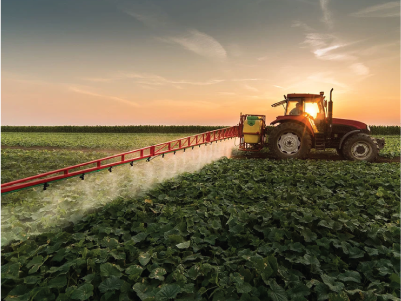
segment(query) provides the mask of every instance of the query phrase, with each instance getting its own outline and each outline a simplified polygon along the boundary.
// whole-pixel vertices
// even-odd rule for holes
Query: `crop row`
[[[70,228],[54,233],[46,233],[2,248],[2,296],[6,300],[56,300],[182,300],[400,300],[400,241],[399,164],[372,164],[340,161],[330,162],[293,160],[287,161],[221,159],[196,173],[184,175],[161,184],[141,197],[118,200],[87,216]]]
[[[33,133],[7,132],[1,134],[1,140],[2,146],[38,147],[52,147],[70,149],[90,149],[115,150],[127,151],[178,139],[192,134],[178,133],[164,133],[160,134],[154,133],[150,134],[146,133],[122,133],[118,134],[114,133]]]

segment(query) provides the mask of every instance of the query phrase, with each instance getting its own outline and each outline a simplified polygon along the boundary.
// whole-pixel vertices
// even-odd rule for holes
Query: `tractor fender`
[[[342,137],[340,141],[339,146],[338,148],[341,149],[342,145],[346,138],[353,134],[360,132],[360,130],[354,130],[352,131],[351,131],[347,133]]]
[[[287,117],[293,117],[291,118],[283,118],[280,116],[281,117],[276,117],[278,118],[269,124],[274,125],[278,123],[280,123],[279,124],[287,122],[294,122],[302,125],[307,129],[311,136],[312,137],[314,137],[314,133],[312,128],[309,122],[305,122],[304,119],[296,118],[299,116],[284,116]]]

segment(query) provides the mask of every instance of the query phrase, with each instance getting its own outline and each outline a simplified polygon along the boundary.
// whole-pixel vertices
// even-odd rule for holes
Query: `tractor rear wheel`
[[[275,157],[282,159],[286,159],[293,158],[302,159],[307,157],[311,149],[312,145],[312,141],[311,136],[308,131],[305,127],[299,124],[292,122],[286,122],[275,127],[271,132],[268,139],[269,149]]]
[[[371,162],[375,161],[376,157],[377,157],[378,153],[377,147],[375,143],[369,135],[361,133],[352,136],[346,140],[342,148],[342,151],[346,159],[356,161],[366,161]]]

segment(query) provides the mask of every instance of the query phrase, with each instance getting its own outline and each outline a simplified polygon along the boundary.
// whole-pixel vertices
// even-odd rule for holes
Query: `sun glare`
[[[315,103],[305,103],[305,112],[309,114],[314,118],[316,118],[317,114],[318,113],[319,113],[318,105]]]

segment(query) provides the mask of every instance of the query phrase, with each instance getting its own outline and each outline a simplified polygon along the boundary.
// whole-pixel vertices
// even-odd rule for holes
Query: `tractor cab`
[[[324,99],[324,95],[306,94],[287,94],[287,98],[285,110],[285,115],[294,115],[290,112],[297,108],[297,104],[300,104],[302,107],[302,111],[309,114],[312,118],[325,119]]]
[[[325,109],[327,103],[324,99],[323,92],[319,94],[287,94],[286,101],[285,112],[284,116],[293,115],[304,115],[309,118],[310,118],[312,123],[314,123],[318,127],[320,131],[324,131],[324,125],[326,122],[327,113]]]

